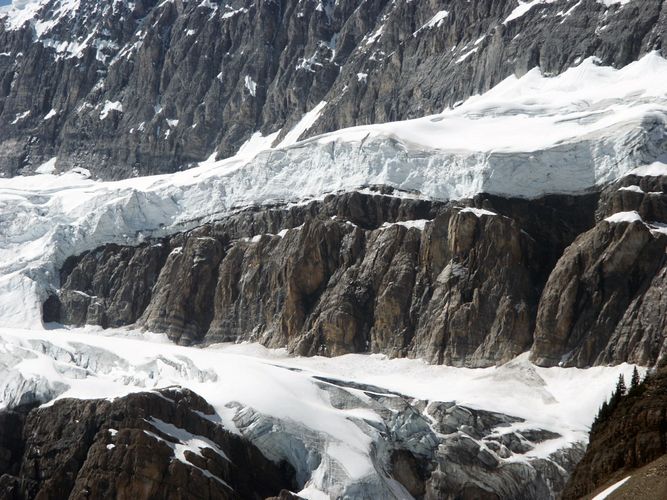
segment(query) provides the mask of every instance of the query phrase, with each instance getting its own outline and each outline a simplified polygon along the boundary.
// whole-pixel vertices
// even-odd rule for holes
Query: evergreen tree
[[[618,394],[618,399],[619,399],[626,394],[627,390],[623,374],[620,374],[619,377],[616,388],[616,394]]]
[[[615,390],[612,395],[609,405],[608,409],[610,414],[615,409],[626,392],[626,387],[624,378],[622,374],[620,374],[617,383]]]
[[[640,383],[641,382],[639,373],[637,367],[635,367],[633,371],[632,378],[631,377],[630,392],[632,393],[636,392],[637,388],[639,387]]]

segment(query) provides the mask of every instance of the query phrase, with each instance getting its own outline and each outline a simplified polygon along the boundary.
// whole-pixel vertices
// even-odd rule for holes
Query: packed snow
[[[49,404],[60,398],[116,398],[129,393],[176,385],[191,389],[211,403],[225,427],[252,440],[270,457],[290,459],[302,474],[303,497],[315,499],[325,491],[334,497],[343,493],[346,486],[359,481],[376,482],[384,476],[371,449],[383,437],[376,428],[382,417],[368,408],[349,406],[361,397],[357,389],[347,389],[350,405],[336,405],[319,377],[372,385],[375,391],[394,393],[429,401],[453,401],[471,407],[513,415],[527,420],[513,425],[517,429],[544,429],[559,433],[561,438],[548,441],[523,456],[512,456],[511,460],[528,460],[543,457],[563,446],[585,440],[590,423],[599,406],[609,395],[619,374],[630,376],[633,366],[598,367],[585,370],[570,368],[542,368],[532,365],[525,355],[503,366],[483,369],[470,369],[431,365],[419,360],[389,359],[382,355],[347,355],[335,358],[296,358],[288,356],[285,350],[270,350],[256,344],[222,344],[201,348],[176,346],[162,336],[125,329],[112,331],[90,327],[83,329],[28,330],[0,328],[0,408],[38,400]],[[184,450],[200,453],[201,448],[209,448],[225,457],[224,452],[204,437],[194,435],[158,420],[150,420],[151,426],[177,439],[172,445],[176,459],[185,459]],[[317,465],[309,463],[305,455],[290,454],[290,447],[281,448],[280,433],[299,436],[304,445],[328,457]],[[263,434],[258,436],[259,425],[243,426],[243,415],[249,411],[262,415],[274,422],[272,442]],[[387,493],[397,486],[389,482],[372,486]]]
[[[504,20],[503,24],[506,24],[527,14],[533,7],[544,4],[550,4],[558,2],[566,4],[567,0],[516,0],[518,4],[508,17]],[[597,0],[597,2],[609,7],[616,5],[624,5],[634,0]]]
[[[611,223],[631,223],[636,221],[643,222],[643,219],[637,211],[629,211],[625,212],[618,212],[604,219]]]

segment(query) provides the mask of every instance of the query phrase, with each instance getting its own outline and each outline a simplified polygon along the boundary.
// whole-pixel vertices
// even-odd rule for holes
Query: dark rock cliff
[[[136,323],[151,331],[166,332],[172,340],[182,343],[253,340],[304,355],[337,355],[352,352],[379,352],[394,356],[422,357],[432,362],[481,367],[507,361],[531,347],[539,299],[548,275],[562,251],[581,233],[593,225],[596,196],[555,196],[532,202],[480,196],[470,202],[471,208],[459,203],[442,204],[383,195],[351,193],[287,209],[249,210],[192,231],[134,247],[107,246],[68,260],[61,272],[62,287],[44,305],[45,320],[77,324],[92,323],[106,327]]]
[[[564,0],[536,5],[521,17],[508,20],[518,2],[503,0],[393,2],[388,0],[275,0],[165,1],[150,0],[103,2],[87,0],[72,4],[48,0],[26,24],[0,20],[0,173],[6,176],[33,172],[40,164],[56,156],[59,171],[82,166],[101,179],[180,170],[217,152],[218,156],[231,156],[256,131],[265,135],[282,130],[280,138],[308,111],[325,100],[321,115],[303,137],[354,125],[405,119],[434,113],[475,93],[483,92],[511,74],[522,75],[535,66],[555,75],[590,55],[619,68],[651,50],[662,50],[666,31],[667,5],[663,0],[636,0],[624,6],[607,7],[594,0]]]
[[[667,225],[667,186],[665,177],[640,177],[630,176],[611,185],[602,193],[598,211],[599,224],[579,237],[565,252],[551,274],[540,301],[532,357],[539,364],[554,365],[559,363],[582,367],[598,364],[620,363],[625,361],[652,366],[664,358],[667,310],[664,293],[667,275]]]
[[[0,498],[8,500],[82,498],[152,499],[157,498],[240,499],[263,499],[294,487],[294,472],[288,464],[275,464],[264,457],[254,445],[214,424],[214,411],[203,399],[188,390],[177,388],[134,394],[111,401],[66,399],[28,413],[20,411],[0,412]],[[192,438],[204,444],[200,447],[187,444]]]
[[[587,366],[631,362],[652,366],[665,357],[667,324],[664,290],[667,270],[667,196],[664,177],[630,176],[608,186],[599,195],[553,196],[533,201],[481,195],[472,200],[445,204],[386,195],[344,194],[289,208],[253,208],[191,231],[135,247],[106,246],[68,260],[61,271],[61,286],[44,305],[44,320],[79,325],[90,323],[109,327],[136,323],[149,331],[166,332],[172,340],[182,343],[250,340],[303,355],[337,355],[353,352],[378,352],[393,356],[420,357],[434,363],[470,366],[486,366],[507,361],[530,349],[532,360],[541,365]]]

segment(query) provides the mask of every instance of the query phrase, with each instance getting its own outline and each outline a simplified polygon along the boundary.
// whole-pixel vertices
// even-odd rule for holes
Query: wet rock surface
[[[597,56],[603,64],[621,67],[652,50],[660,50],[664,43],[666,9],[664,0],[638,1],[608,7],[594,0],[538,3],[519,17],[510,18],[518,2],[499,0],[409,2],[342,0],[269,2],[257,0],[100,2],[88,0],[72,5],[50,0],[27,23],[0,22],[0,171],[6,176],[31,173],[54,156],[58,172],[81,166],[97,177],[109,179],[179,170],[214,154],[231,156],[254,132],[285,134],[307,112],[326,100],[320,118],[304,133],[304,137],[349,126],[413,118],[435,113],[473,94],[483,92],[512,74],[521,76],[537,65],[547,74],[557,74],[590,56]]]

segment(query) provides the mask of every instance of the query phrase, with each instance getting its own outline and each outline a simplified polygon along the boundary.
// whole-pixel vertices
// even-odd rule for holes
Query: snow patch
[[[626,211],[616,213],[606,218],[605,217],[605,221],[612,223],[630,223],[638,221],[643,223],[643,219],[637,211]]]
[[[656,177],[663,176],[667,176],[667,163],[659,162],[654,162],[650,164],[638,167],[632,170],[627,174],[631,175],[640,176]]]
[[[478,217],[487,216],[497,216],[498,214],[494,212],[485,209],[481,209],[472,207],[466,207],[459,212],[462,213],[471,213]]]
[[[114,101],[114,102],[107,100],[104,104],[101,112],[98,119],[102,120],[106,119],[112,111],[123,112],[123,107],[120,101]]]
[[[449,16],[449,12],[445,10],[441,10],[434,15],[430,20],[413,33],[413,37],[417,36],[421,31],[433,28],[439,28],[444,23],[445,19]]]
[[[56,165],[57,157],[54,157],[49,160],[38,167],[35,171],[36,173],[41,174],[52,174],[54,173],[56,169]]]
[[[248,75],[246,75],[244,81],[245,88],[249,91],[250,95],[254,97],[256,96],[256,92],[257,86],[256,82]]]
[[[592,500],[604,500],[608,498],[611,494],[625,484],[631,477],[630,475],[611,486],[592,498]]]
[[[318,119],[327,103],[326,101],[322,101],[303,116],[299,122],[288,132],[278,146],[282,148],[295,144],[302,135],[313,126]]]
[[[426,225],[431,220],[421,219],[416,220],[402,221],[392,223],[384,222],[380,229],[385,229],[389,228],[393,226],[401,226],[405,227],[409,229],[411,228],[415,228],[419,230],[424,230]]]

